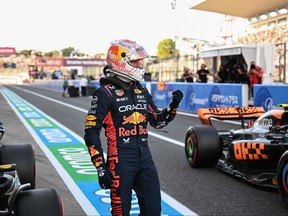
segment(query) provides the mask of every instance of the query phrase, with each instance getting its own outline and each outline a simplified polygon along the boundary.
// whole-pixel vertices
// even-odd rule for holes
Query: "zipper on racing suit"
[[[130,82],[133,100],[133,105],[135,105],[135,107],[136,107],[138,100],[136,97],[136,94],[139,94],[134,91],[139,87],[137,87],[136,82]],[[141,147],[138,142],[139,138],[139,124],[136,124],[136,132],[137,136],[136,141],[137,143],[136,144],[139,150],[140,155],[139,160],[140,166],[141,168],[141,161],[142,151]]]
[[[135,91],[137,87],[136,82],[130,82],[131,88],[133,99],[133,105],[136,107],[138,100],[136,97],[136,93]],[[139,131],[139,124],[135,124],[137,125],[136,129],[137,133],[137,144],[138,146]]]

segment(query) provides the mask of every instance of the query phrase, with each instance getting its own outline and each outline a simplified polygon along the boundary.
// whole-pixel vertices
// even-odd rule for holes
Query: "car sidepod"
[[[185,155],[188,162],[190,166],[195,168],[202,167],[211,167],[216,165],[221,155],[220,139],[219,138],[218,133],[215,127],[211,126],[198,125],[196,126],[190,126],[186,132],[185,143]]]

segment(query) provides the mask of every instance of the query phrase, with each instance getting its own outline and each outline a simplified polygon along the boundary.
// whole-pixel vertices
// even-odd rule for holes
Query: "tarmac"
[[[30,144],[34,147],[36,162],[36,188],[53,188],[61,195],[64,205],[65,215],[78,216],[86,215],[78,203],[73,196],[68,188],[43,152],[29,132],[10,106],[0,92],[0,122],[2,122],[4,127],[4,135],[0,141],[0,146],[6,144],[10,145],[17,144]]]

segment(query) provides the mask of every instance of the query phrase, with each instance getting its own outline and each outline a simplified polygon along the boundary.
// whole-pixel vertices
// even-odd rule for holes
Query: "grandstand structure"
[[[234,1],[226,0],[208,0],[204,1],[201,1],[190,7],[192,9],[213,12],[226,15],[227,18],[223,25],[226,29],[226,34],[222,32],[221,36],[224,40],[224,43],[237,44],[257,44],[261,45],[268,44],[275,44],[276,46],[275,66],[274,77],[274,82],[288,83],[288,77],[287,73],[288,69],[287,65],[288,51],[287,53],[288,45],[288,1],[286,0],[233,0]],[[233,37],[232,33],[233,31],[229,27],[233,28],[236,27],[232,25],[233,17],[240,17],[246,19],[249,23],[249,25],[245,31],[245,33],[239,37]],[[237,40],[232,40],[232,38],[237,38]]]
[[[217,13],[225,15],[218,37],[213,43],[191,38],[177,38],[177,40],[188,41],[190,48],[193,44],[193,52],[177,57],[176,61],[177,71],[175,75],[175,58],[169,58],[160,60],[154,59],[147,65],[148,72],[151,73],[151,79],[157,81],[157,80],[166,81],[175,81],[181,77],[183,66],[188,66],[191,70],[195,72],[204,59],[199,58],[201,50],[217,46],[241,44],[249,44],[258,45],[275,44],[276,49],[276,53],[274,61],[275,65],[274,71],[272,72],[274,77],[273,82],[288,83],[288,0],[228,0],[194,0],[194,5],[189,8],[192,9]],[[238,21],[242,18],[247,24],[245,31],[239,31]]]

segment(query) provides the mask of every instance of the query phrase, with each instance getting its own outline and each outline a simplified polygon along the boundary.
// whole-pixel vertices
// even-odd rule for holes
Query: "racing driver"
[[[97,169],[99,185],[104,189],[111,189],[110,193],[111,199],[112,215],[129,215],[131,207],[132,189],[136,192],[140,209],[140,215],[152,216],[161,214],[161,204],[160,185],[157,171],[148,146],[148,134],[147,123],[157,129],[162,128],[175,118],[176,110],[183,97],[183,93],[179,90],[172,92],[172,100],[168,107],[160,111],[156,107],[148,90],[140,83],[143,79],[145,70],[144,65],[144,60],[148,55],[143,47],[134,41],[128,40],[117,40],[112,42],[107,54],[107,66],[105,72],[106,76],[100,79],[100,85],[95,92],[86,118],[84,139],[91,157],[91,161]],[[100,139],[100,133],[102,126],[105,130],[105,134],[107,138],[107,158],[105,163],[102,146]]]

